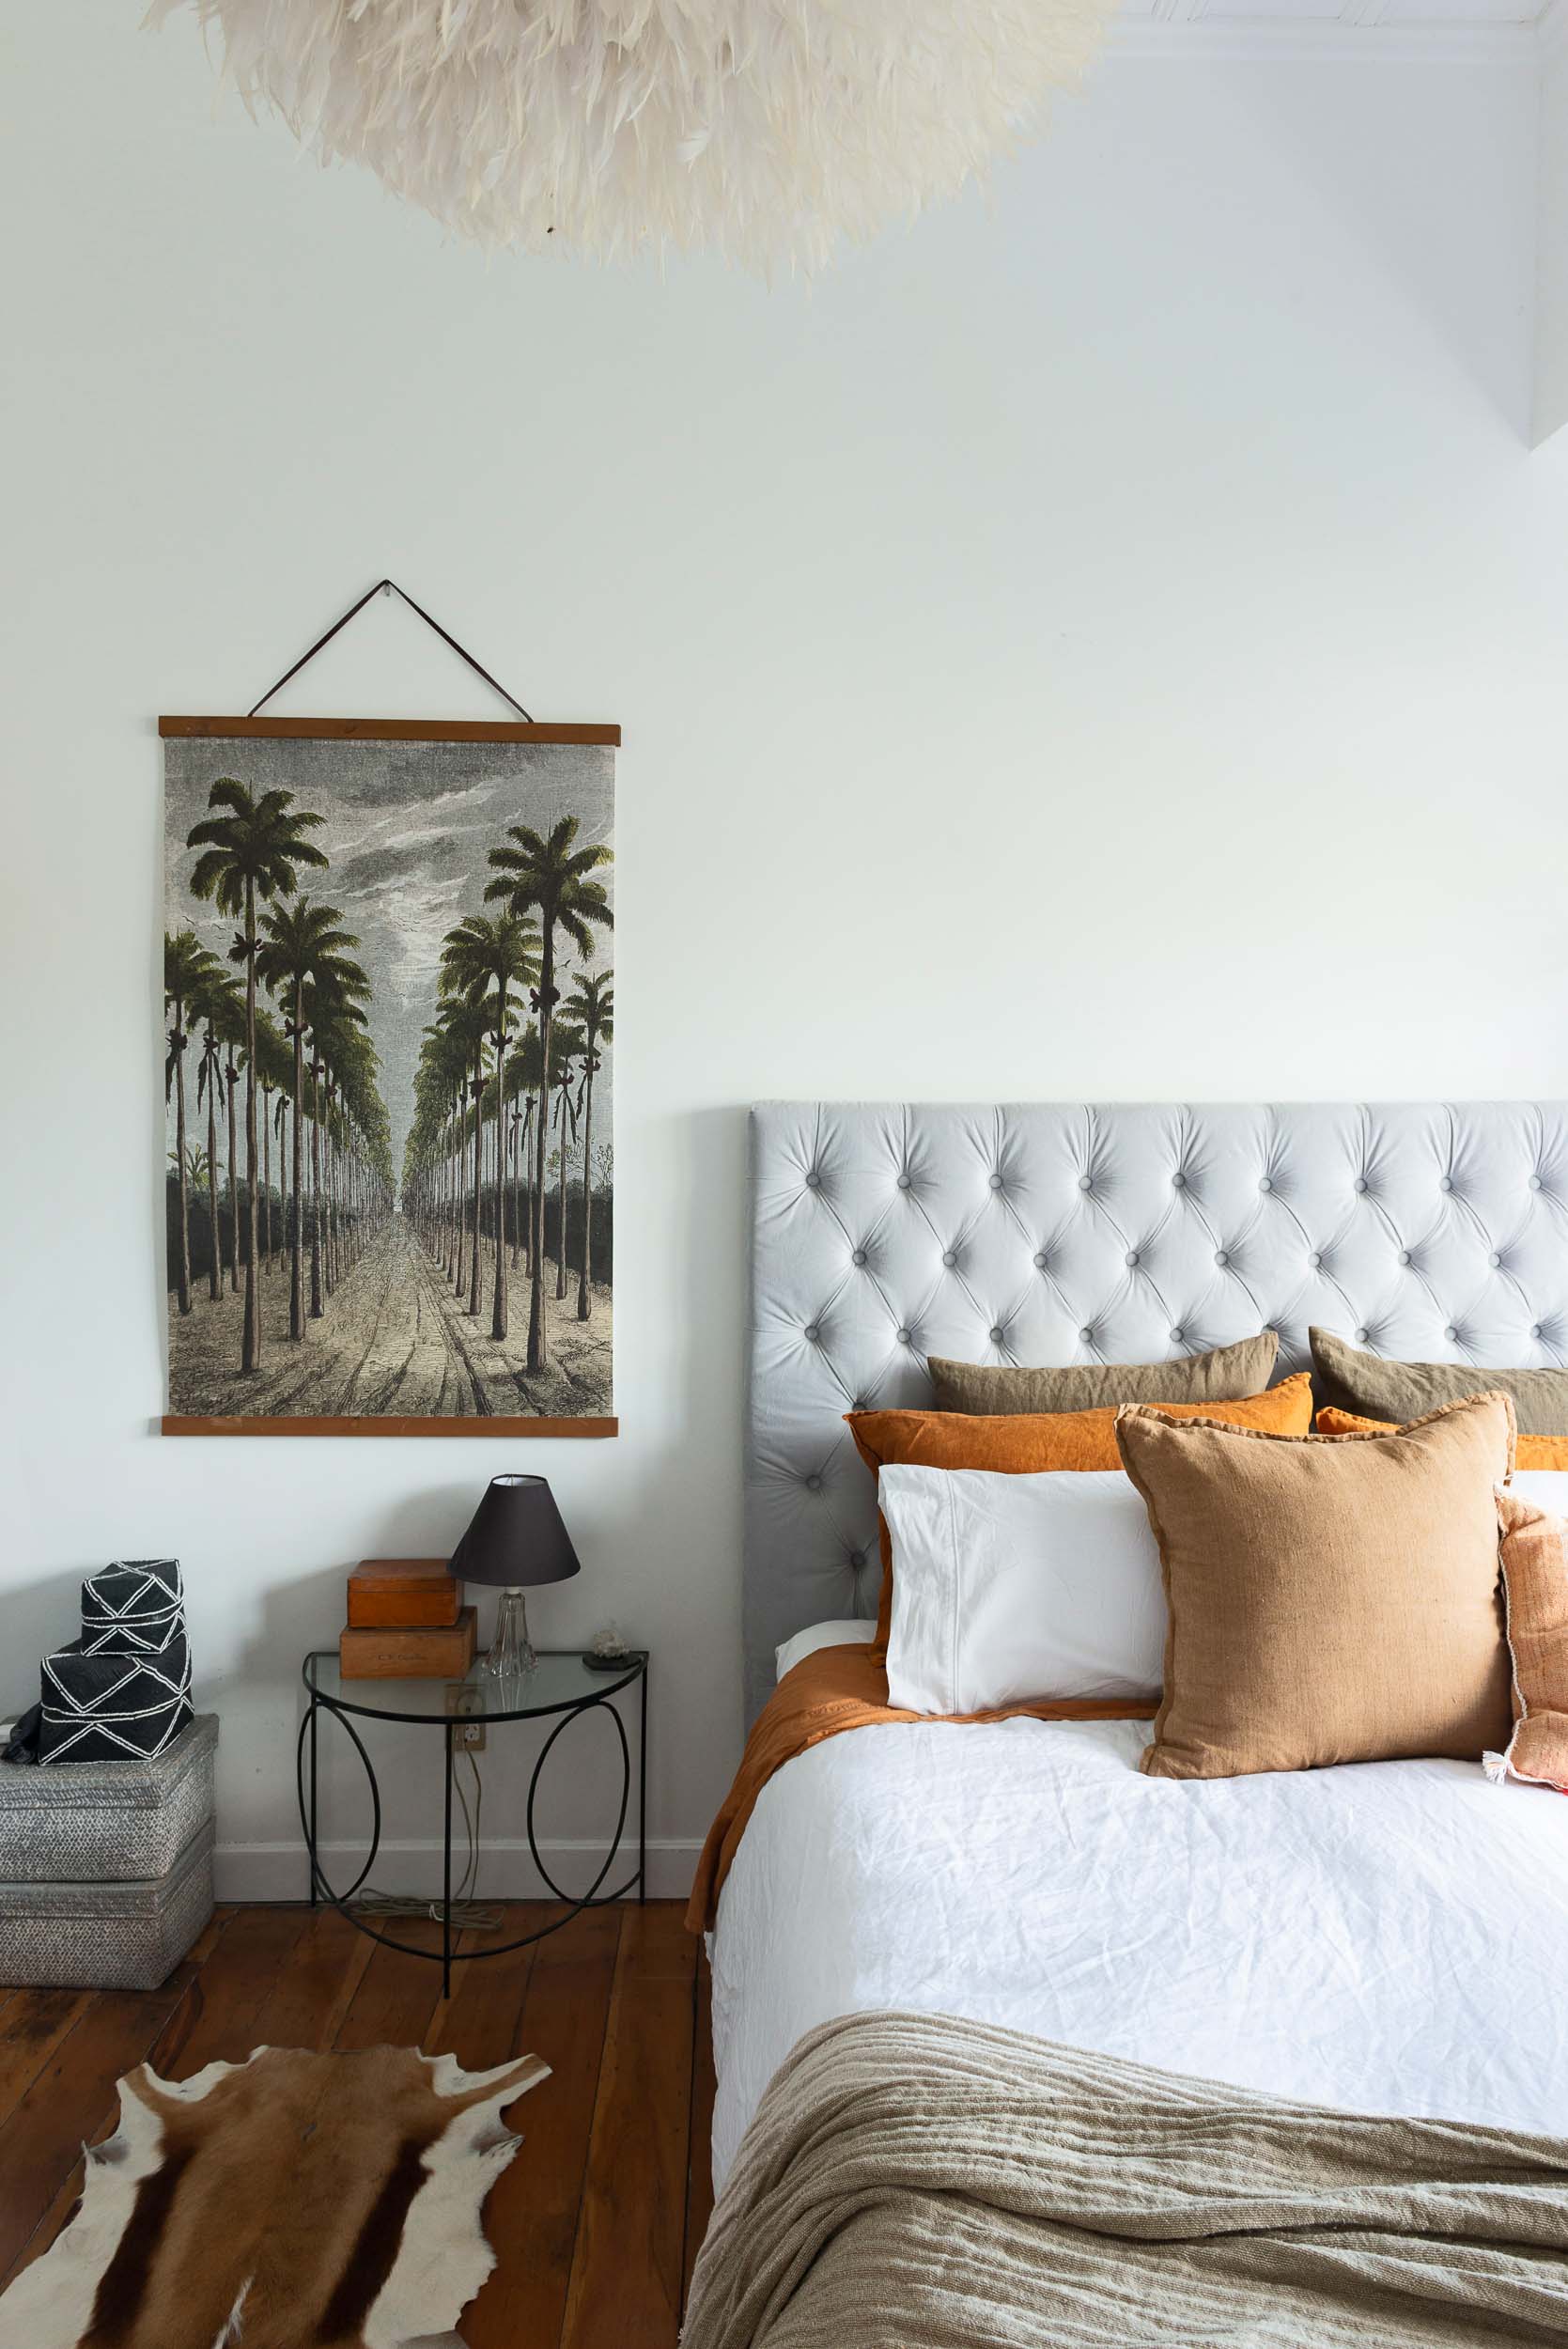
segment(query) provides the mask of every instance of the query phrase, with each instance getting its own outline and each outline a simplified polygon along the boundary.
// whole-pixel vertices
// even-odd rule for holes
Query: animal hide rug
[[[463,2349],[455,2323],[495,2263],[479,2218],[486,2195],[522,2140],[500,2123],[501,2110],[549,2073],[534,2055],[469,2074],[451,2057],[385,2046],[334,2055],[261,2047],[243,2064],[213,2062],[183,2083],[162,2080],[146,2064],[120,2081],[118,2127],[88,2153],[79,2215],[0,2300],[0,2349]]]

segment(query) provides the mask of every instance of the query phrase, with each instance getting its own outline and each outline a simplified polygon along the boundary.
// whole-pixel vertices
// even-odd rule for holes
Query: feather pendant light
[[[490,247],[542,248],[547,238],[598,258],[621,258],[671,249],[713,251],[763,273],[820,268],[846,241],[865,241],[892,220],[952,194],[1035,126],[1050,91],[1074,80],[1092,56],[1115,0],[151,0],[151,24],[188,6],[221,35],[224,71],[252,110],[270,104],[324,161],[356,161],[452,229]]]

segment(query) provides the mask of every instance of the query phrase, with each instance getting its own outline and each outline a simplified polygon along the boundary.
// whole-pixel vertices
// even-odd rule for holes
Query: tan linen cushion
[[[1200,1419],[1177,1421],[1148,1405],[1123,1409],[1115,1424],[1121,1459],[1146,1504],[1160,1551],[1169,1612],[1163,1698],[1141,1768],[1157,1777],[1208,1778],[1407,1756],[1479,1757],[1506,1739],[1510,1717],[1508,1665],[1499,1595],[1495,1486],[1510,1473],[1514,1441],[1514,1406],[1504,1394],[1481,1394],[1389,1433],[1280,1438]]]
[[[1514,1401],[1518,1430],[1537,1438],[1568,1435],[1568,1370],[1481,1368],[1462,1363],[1400,1361],[1359,1350],[1329,1331],[1312,1326],[1308,1331],[1319,1404],[1383,1422],[1405,1423],[1482,1391],[1506,1392]]]
[[[1273,1373],[1279,1342],[1277,1331],[1266,1330],[1234,1345],[1166,1361],[1132,1365],[1087,1364],[1055,1367],[981,1365],[933,1356],[927,1360],[938,1410],[972,1414],[1001,1415],[1073,1412],[1129,1403],[1194,1404],[1248,1397],[1264,1392]]]
[[[1497,1494],[1508,1641],[1512,1657],[1514,1728],[1501,1763],[1514,1775],[1568,1791],[1568,1522],[1508,1491]]]

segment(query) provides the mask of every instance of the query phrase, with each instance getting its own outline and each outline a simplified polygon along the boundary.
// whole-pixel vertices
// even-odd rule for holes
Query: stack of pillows
[[[1279,1341],[1273,1332],[1175,1362],[1031,1370],[930,1360],[934,1408],[848,1414],[854,1442],[878,1480],[883,1579],[873,1653],[885,1660],[892,1705],[957,1719],[1018,1706],[1158,1700],[1145,1773],[1188,1780],[1422,1755],[1485,1761],[1491,1772],[1568,1789],[1568,1374],[1390,1362],[1315,1330],[1310,1333],[1322,1407],[1313,1424],[1312,1378],[1303,1372],[1269,1387]]]

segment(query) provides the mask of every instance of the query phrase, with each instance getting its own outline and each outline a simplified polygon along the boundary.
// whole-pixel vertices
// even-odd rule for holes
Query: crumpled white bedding
[[[994,1725],[904,1724],[858,1730],[825,1741],[788,1763],[763,1790],[722,1891],[712,1946],[717,2093],[712,2160],[721,2186],[770,2075],[803,2031],[840,2014],[891,2007],[945,2012],[1174,2070],[1370,2113],[1439,2117],[1568,2134],[1568,1799],[1542,1788],[1489,1784],[1479,1766],[1446,1761],[1382,1763],[1202,1783],[1146,1779],[1136,1769],[1147,1722],[1043,1723],[1020,1719]]]

